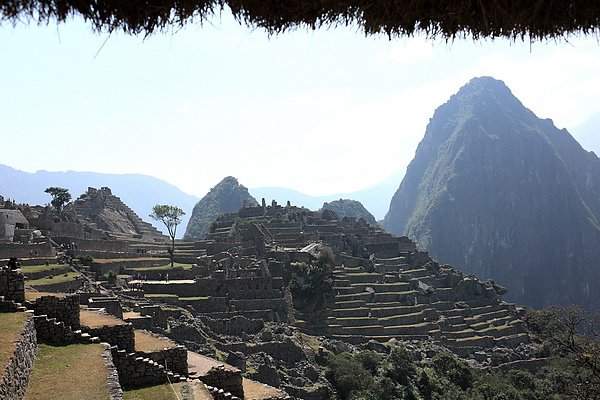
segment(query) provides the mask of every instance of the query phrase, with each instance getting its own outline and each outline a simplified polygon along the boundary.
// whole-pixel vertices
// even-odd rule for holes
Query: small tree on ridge
[[[67,189],[59,187],[50,187],[45,190],[45,193],[51,194],[52,198],[51,205],[55,207],[58,212],[62,211],[65,204],[67,204],[71,199],[71,195]]]
[[[165,226],[171,239],[171,246],[168,250],[171,258],[171,268],[173,268],[174,264],[175,239],[177,227],[181,222],[181,217],[186,214],[181,208],[169,205],[155,205],[153,208],[153,212],[149,216],[153,219],[162,222]]]

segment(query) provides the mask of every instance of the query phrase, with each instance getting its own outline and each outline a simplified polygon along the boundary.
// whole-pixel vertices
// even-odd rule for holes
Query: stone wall
[[[82,283],[85,279],[81,277],[75,277],[74,279],[61,282],[54,283],[41,285],[32,285],[36,290],[44,292],[65,293],[71,293],[77,290],[82,287]]]
[[[94,337],[98,337],[101,341],[106,342],[114,346],[118,346],[119,349],[129,352],[135,352],[135,344],[134,329],[131,323],[117,325],[97,327],[92,328],[83,326],[81,327],[83,331]]]
[[[78,294],[68,294],[63,297],[53,296],[42,296],[33,301],[28,302],[28,307],[34,310],[35,315],[45,315],[49,318],[56,318],[57,321],[61,321],[75,329],[80,327],[80,313],[79,304],[80,300]]]
[[[48,241],[41,243],[32,243],[28,244],[12,243],[4,243],[0,244],[0,259],[7,259],[12,257],[23,258],[28,258],[31,254],[37,252],[37,257],[46,258],[50,258],[55,257],[55,255],[51,245]]]
[[[113,362],[118,372],[120,385],[125,388],[130,388],[144,386],[157,385],[167,382],[167,374],[163,366],[159,364],[124,350],[120,350],[115,346],[111,346],[111,353]]]
[[[264,327],[264,322],[260,319],[252,319],[241,316],[234,316],[233,318],[227,319],[213,319],[209,317],[200,317],[201,322],[208,327],[214,332],[218,334],[233,335],[239,335],[243,332],[250,334],[255,334],[261,331]]]
[[[4,296],[6,300],[10,300],[21,303],[25,300],[24,293],[24,277],[20,270],[12,270],[7,267],[0,267],[0,296]]]
[[[14,351],[9,359],[6,367],[2,374],[0,381],[0,398],[10,400],[23,398],[27,388],[30,372],[34,362],[37,346],[37,341],[35,327],[31,314],[27,319],[20,337],[16,342]]]
[[[43,278],[51,276],[61,275],[72,271],[68,265],[63,265],[62,267],[58,267],[51,269],[41,269],[40,271],[30,272],[26,273],[27,280],[34,280]]]
[[[203,376],[200,377],[200,380],[209,386],[212,386],[221,389],[225,392],[229,392],[233,395],[243,399],[244,397],[241,372],[239,370],[233,371],[226,369],[223,365],[218,367],[214,367]]]
[[[118,298],[114,297],[91,297],[88,301],[88,305],[92,308],[104,308],[107,313],[120,319],[124,318],[122,309],[121,304]]]
[[[178,374],[187,376],[188,372],[187,353],[187,349],[183,346],[176,346],[178,347],[168,348],[152,352],[138,352],[136,353],[138,357],[140,356],[154,361],[165,367],[168,370]]]
[[[102,353],[102,357],[104,361],[108,376],[107,381],[109,392],[109,400],[123,400],[123,392],[119,381],[119,377],[118,372],[114,364],[111,350],[109,344],[103,343],[106,347],[104,352]]]
[[[91,239],[86,239],[67,237],[61,237],[53,236],[53,240],[59,244],[64,244],[69,245],[75,244],[77,251],[84,251],[88,250],[102,252],[106,252],[125,253],[130,252],[135,253],[129,246],[128,242],[119,240]]]

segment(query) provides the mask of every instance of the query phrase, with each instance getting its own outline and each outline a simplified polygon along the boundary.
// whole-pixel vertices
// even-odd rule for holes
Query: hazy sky
[[[245,186],[287,186],[314,195],[353,191],[375,184],[410,162],[433,111],[472,77],[486,75],[504,80],[516,96],[539,116],[552,118],[558,127],[574,128],[600,109],[600,46],[596,38],[569,37],[567,42],[525,43],[500,40],[477,42],[462,40],[449,43],[418,38],[388,40],[384,36],[366,38],[355,28],[324,29],[317,31],[298,30],[270,38],[265,32],[240,26],[227,14],[203,26],[189,26],[175,33],[156,34],[147,38],[93,33],[88,25],[76,19],[65,24],[0,26],[0,135],[4,149],[0,163],[31,172],[41,169],[150,174],[170,182],[199,197],[226,175],[236,175]]]

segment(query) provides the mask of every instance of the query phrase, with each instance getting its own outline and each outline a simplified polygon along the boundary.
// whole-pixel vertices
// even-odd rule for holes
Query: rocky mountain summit
[[[225,178],[214,187],[195,205],[184,235],[184,240],[198,239],[203,238],[208,232],[212,221],[221,214],[234,212],[238,211],[241,207],[258,205],[258,202],[249,193],[247,188],[239,183],[236,178],[229,176]]]
[[[339,218],[349,217],[358,219],[362,218],[370,224],[376,224],[375,218],[359,201],[347,199],[340,199],[333,201],[324,203],[322,208],[319,211],[329,210],[335,212]]]
[[[536,307],[576,303],[593,309],[600,306],[600,295],[592,290],[600,284],[600,161],[595,154],[584,150],[566,130],[557,128],[551,120],[539,118],[516,98],[504,83],[489,77],[474,78],[436,110],[403,180],[392,201],[383,225],[392,233],[405,234],[414,239],[419,247],[427,250],[436,258],[482,278],[492,278],[509,289],[509,299]]]

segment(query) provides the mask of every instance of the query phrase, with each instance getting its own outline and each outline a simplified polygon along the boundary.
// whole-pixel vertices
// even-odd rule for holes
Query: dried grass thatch
[[[0,0],[0,16],[3,20],[15,22],[22,19],[32,19],[41,23],[55,19],[61,22],[74,15],[80,15],[98,30],[120,30],[134,34],[150,34],[154,32],[181,26],[194,21],[201,23],[223,8],[230,8],[237,20],[250,26],[264,28],[271,33],[278,33],[291,28],[302,27],[314,28],[328,26],[357,24],[368,34],[382,33],[391,37],[423,32],[430,37],[450,38],[468,36],[475,38],[495,37],[546,39],[561,37],[571,33],[597,34],[600,24],[600,1],[589,0],[342,0],[95,0]]]

